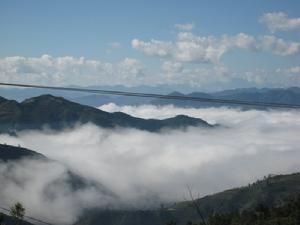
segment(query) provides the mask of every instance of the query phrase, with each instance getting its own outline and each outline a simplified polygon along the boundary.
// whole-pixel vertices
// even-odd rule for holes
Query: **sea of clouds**
[[[25,147],[43,154],[54,161],[47,162],[39,160],[24,160],[18,163],[0,163],[0,198],[1,204],[9,205],[16,201],[21,201],[26,207],[28,214],[56,223],[70,223],[74,222],[83,209],[91,207],[119,207],[143,208],[159,206],[161,202],[168,202],[179,201],[188,199],[187,184],[196,196],[202,196],[234,187],[245,185],[269,174],[282,174],[300,171],[300,138],[300,111],[260,111],[256,110],[242,111],[238,109],[218,108],[195,109],[191,108],[178,108],[171,105],[160,107],[151,105],[137,106],[120,106],[113,104],[107,104],[98,108],[110,112],[121,111],[137,117],[162,119],[182,114],[203,119],[213,124],[218,124],[222,126],[211,129],[192,127],[186,129],[170,130],[164,130],[158,133],[154,133],[132,129],[104,129],[91,124],[82,125],[73,129],[57,132],[46,130],[42,132],[32,131],[23,131],[14,136],[4,134],[0,135],[0,142]],[[93,186],[74,191],[67,182],[68,170],[73,172],[89,180],[102,185],[113,194],[111,195],[99,190]]]

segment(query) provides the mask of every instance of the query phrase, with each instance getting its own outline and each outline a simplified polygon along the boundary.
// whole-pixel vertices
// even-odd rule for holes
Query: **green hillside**
[[[213,215],[218,214],[250,212],[261,206],[269,208],[281,206],[290,199],[300,194],[300,173],[294,173],[296,174],[271,176],[245,187],[237,188],[204,197],[196,200],[201,213],[206,219]],[[110,225],[115,225],[119,224],[128,225],[142,225],[147,224],[158,225],[167,224],[172,221],[179,225],[185,225],[189,221],[197,222],[201,221],[200,217],[195,208],[194,204],[191,202],[179,202],[172,206],[164,207],[154,210],[107,210],[93,210],[85,212],[76,224],[91,225],[105,224]]]

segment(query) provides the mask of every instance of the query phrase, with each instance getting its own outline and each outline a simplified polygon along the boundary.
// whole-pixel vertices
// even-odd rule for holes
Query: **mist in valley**
[[[173,130],[163,130],[157,133],[125,128],[109,129],[104,129],[91,124],[79,125],[74,129],[67,129],[58,133],[50,130],[36,131],[22,131],[15,136],[0,134],[0,142],[12,145],[19,145],[43,154],[52,161],[34,160],[23,160],[17,163],[0,163],[0,180],[1,184],[0,195],[2,204],[9,205],[16,201],[22,202],[26,207],[28,214],[56,223],[73,223],[83,210],[92,207],[109,208],[129,208],[134,209],[159,207],[159,203],[169,203],[190,199],[187,190],[187,184],[196,196],[202,196],[235,187],[245,185],[269,174],[298,172],[300,153],[300,140],[298,136],[300,132],[300,122],[299,111],[260,111],[256,110],[242,111],[238,109],[218,108],[195,109],[191,108],[178,108],[171,105],[160,107],[151,105],[137,106],[120,106],[113,104],[107,104],[99,108],[110,112],[121,111],[137,117],[162,119],[182,114],[203,119],[213,124],[221,125],[212,129],[195,127]],[[69,182],[69,170],[102,187],[99,191],[94,184],[78,190],[73,190]]]

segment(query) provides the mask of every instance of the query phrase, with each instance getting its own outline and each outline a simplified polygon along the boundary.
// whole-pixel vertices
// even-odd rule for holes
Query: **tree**
[[[25,215],[25,209],[21,203],[19,202],[16,203],[16,204],[11,207],[10,208],[10,214],[15,220],[17,225],[21,224],[22,221]]]
[[[0,214],[0,225],[2,225],[4,220],[4,216],[1,212]]]

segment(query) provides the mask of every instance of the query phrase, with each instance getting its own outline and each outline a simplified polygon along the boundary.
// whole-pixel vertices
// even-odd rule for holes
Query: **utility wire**
[[[35,218],[30,216],[26,216],[25,214],[24,218],[29,220],[33,220],[32,221],[48,225],[54,225],[54,224],[46,222],[40,219]],[[11,211],[7,208],[2,206],[0,206],[0,209],[7,212],[9,212]],[[29,222],[28,220],[27,222]]]
[[[248,101],[232,99],[213,98],[195,97],[188,96],[172,95],[154,94],[152,93],[134,92],[118,91],[98,89],[93,89],[69,87],[48,86],[28,84],[4,83],[0,82],[0,86],[8,86],[28,88],[48,89],[51,90],[70,91],[79,92],[96,93],[94,94],[113,95],[124,96],[137,97],[152,98],[167,99],[180,100],[184,101],[207,102],[221,104],[247,105],[248,106],[268,107],[275,108],[281,108],[300,109],[300,105],[298,104],[278,103],[270,102]]]

